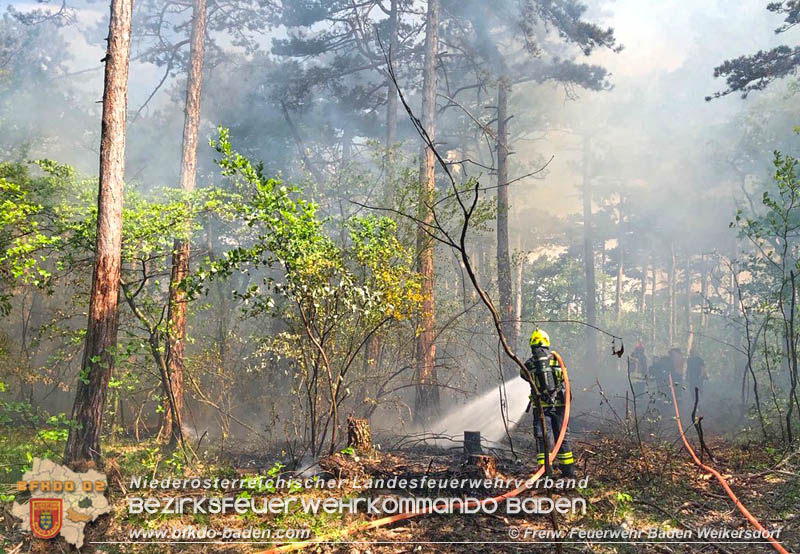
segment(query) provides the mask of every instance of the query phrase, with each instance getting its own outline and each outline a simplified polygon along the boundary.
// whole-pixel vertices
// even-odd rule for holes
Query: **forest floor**
[[[211,553],[256,552],[269,548],[267,543],[189,544],[91,544],[97,541],[127,541],[131,529],[171,526],[278,529],[300,528],[311,529],[311,540],[333,541],[306,549],[313,552],[373,553],[428,552],[557,552],[556,546],[532,539],[532,531],[553,529],[550,516],[506,514],[502,506],[495,514],[472,514],[424,515],[375,530],[354,534],[343,539],[342,529],[370,518],[364,514],[311,515],[299,509],[284,515],[129,515],[127,507],[132,475],[238,477],[286,471],[271,461],[275,457],[239,456],[185,467],[177,454],[165,458],[155,443],[121,444],[107,447],[105,470],[108,477],[113,511],[86,527],[84,552],[202,552]],[[587,477],[587,487],[555,492],[570,498],[585,498],[586,513],[556,517],[559,529],[693,531],[703,528],[741,530],[750,528],[718,483],[693,463],[678,440],[649,441],[640,446],[637,440],[616,432],[589,431],[578,434],[575,444],[579,477]],[[783,528],[778,539],[790,550],[800,551],[800,454],[789,455],[753,442],[734,442],[717,436],[707,441],[716,461],[711,464],[723,473],[740,499],[767,529]],[[361,457],[349,451],[320,459],[317,471],[348,483],[370,477],[474,477],[479,470],[466,464],[459,449],[444,450],[417,445]],[[561,552],[702,552],[743,553],[772,551],[764,542],[694,538],[656,544],[604,544],[599,540],[575,538],[562,541]],[[16,529],[8,496],[4,496],[0,524],[0,554],[68,552],[75,550],[62,539],[41,542]],[[503,477],[524,478],[536,468],[531,445],[522,437],[516,446],[517,460],[507,455],[497,457],[497,469]],[[274,497],[279,494],[323,498],[351,497],[370,494],[345,484],[343,488],[306,490],[290,492],[252,492],[253,498]],[[436,496],[490,496],[504,491],[449,490],[436,492]],[[0,431],[0,457],[8,446],[9,434]],[[251,493],[241,490],[226,493],[241,497]],[[177,496],[176,491],[158,491],[161,496]],[[182,491],[181,495],[213,493]]]

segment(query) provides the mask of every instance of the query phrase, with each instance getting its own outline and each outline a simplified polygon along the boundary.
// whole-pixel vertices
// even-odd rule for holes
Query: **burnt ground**
[[[310,552],[340,553],[465,552],[557,552],[557,546],[523,538],[533,530],[552,530],[554,522],[546,515],[507,515],[502,507],[494,514],[424,515],[378,529],[343,536],[343,529],[368,519],[364,514],[339,516],[311,516],[300,512],[283,516],[177,516],[143,517],[128,515],[126,505],[127,484],[132,474],[141,474],[141,444],[111,449],[105,470],[109,477],[114,512],[87,527],[85,552],[259,552],[268,544],[179,544],[91,545],[93,541],[125,540],[130,528],[169,525],[281,528],[310,528],[314,539],[334,541],[305,549]],[[676,438],[650,437],[640,445],[632,434],[591,431],[576,434],[575,447],[579,477],[588,477],[587,488],[552,492],[586,500],[587,513],[556,517],[559,529],[607,530],[622,529],[693,530],[705,527],[745,530],[750,527],[716,481],[703,473],[691,460]],[[800,455],[776,451],[754,442],[735,443],[718,437],[707,441],[716,461],[711,464],[722,472],[742,501],[767,529],[782,528],[780,540],[789,550],[800,551]],[[405,448],[362,455],[343,453],[321,459],[317,470],[323,477],[360,478],[393,476],[442,478],[481,476],[482,470],[466,463],[459,449],[439,449],[406,442]],[[649,544],[602,544],[596,540],[573,540],[560,546],[562,552],[705,552],[744,553],[772,551],[764,542],[719,541]],[[61,539],[47,542],[35,540],[15,529],[8,511],[2,516],[4,553],[69,552],[72,548]],[[496,457],[498,473],[504,477],[525,477],[533,471],[535,457],[525,437],[516,438],[516,460],[506,450]],[[238,456],[238,468],[223,464],[179,468],[182,475],[214,474],[232,477],[255,473],[253,466],[269,465],[254,456]],[[464,495],[482,497],[503,492],[488,490],[438,490],[436,496],[457,497]],[[325,491],[303,491],[301,495],[332,497],[365,494],[351,489]],[[169,471],[167,461],[153,469]],[[511,537],[514,528],[522,538]]]
[[[747,523],[716,481],[703,473],[676,444],[665,443],[657,446],[613,438],[597,433],[577,440],[579,475],[589,477],[586,490],[566,492],[567,496],[581,495],[587,499],[587,515],[557,517],[560,529],[578,528],[589,530],[624,528],[631,529],[696,530],[702,527],[748,530]],[[324,552],[394,553],[399,552],[556,552],[556,545],[509,538],[510,529],[517,529],[523,537],[526,529],[550,530],[554,524],[549,517],[506,515],[501,510],[495,515],[443,515],[423,516],[363,534],[360,539],[384,543],[338,545],[321,548]],[[767,529],[781,528],[781,542],[795,552],[800,545],[800,479],[797,472],[800,461],[797,456],[777,463],[769,453],[755,443],[732,446],[721,440],[713,440],[709,445],[719,467],[741,500]],[[764,543],[745,543],[740,540],[726,545],[709,541],[702,544],[607,544],[573,540],[571,544],[561,544],[562,552],[768,552],[773,550]],[[517,469],[507,462],[503,469]]]

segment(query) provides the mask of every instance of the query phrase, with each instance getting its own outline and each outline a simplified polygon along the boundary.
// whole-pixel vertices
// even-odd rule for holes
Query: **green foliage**
[[[59,364],[67,367],[80,357],[86,330],[76,328],[72,317],[85,311],[94,256],[97,210],[97,184],[95,179],[81,179],[71,167],[47,160],[30,163],[0,163],[0,316],[8,314],[14,304],[12,300],[33,287],[51,295],[57,289],[59,303],[51,313],[53,319],[36,324],[26,347],[32,350],[35,340],[55,340],[45,369],[37,366],[43,362],[17,350],[0,348],[5,363],[0,368],[0,377],[15,387],[51,379],[71,383],[76,374],[50,368]],[[119,342],[114,352],[117,368],[110,384],[114,399],[135,395],[144,388],[151,391],[145,399],[158,397],[158,388],[153,389],[152,380],[158,381],[149,340],[153,332],[162,337],[166,336],[165,314],[169,296],[168,284],[173,244],[176,239],[192,240],[201,220],[230,221],[240,212],[237,192],[224,192],[214,188],[205,188],[189,193],[172,188],[154,188],[144,193],[135,186],[126,186],[123,212],[122,263],[121,277],[126,301],[121,304]],[[7,403],[0,416],[4,421],[10,417],[31,419],[35,414],[25,414],[25,403]],[[61,440],[62,431],[48,428],[41,439]],[[86,368],[78,370],[77,379],[89,383]],[[164,340],[158,347],[163,354]]]
[[[176,474],[180,474],[182,473],[186,463],[186,457],[183,451],[179,449],[175,449],[177,450],[172,451],[168,457],[164,460],[164,464],[169,467],[173,469]]]
[[[46,204],[58,191],[60,184],[73,178],[72,170],[66,166],[62,166],[49,161],[42,161],[37,164],[46,174],[42,177],[32,177],[27,165],[19,163],[0,163],[0,316],[8,314],[11,308],[9,293],[4,290],[16,283],[29,284],[44,288],[49,285],[51,274],[44,263],[46,258],[42,253],[45,248],[55,246],[59,241],[59,237],[47,231],[52,216]]]
[[[770,400],[753,412],[753,420],[757,415],[764,435],[775,432],[788,439],[791,435],[793,401],[791,385],[783,415],[778,401],[787,382],[797,383],[796,347],[798,339],[798,332],[795,322],[795,304],[800,268],[800,181],[798,177],[798,158],[775,151],[773,162],[774,170],[772,186],[763,192],[760,206],[751,206],[750,211],[739,210],[731,226],[739,229],[741,237],[747,240],[752,247],[738,263],[739,270],[747,272],[746,277],[737,280],[739,310],[744,318],[747,354],[753,371],[761,373],[762,382],[766,381],[763,394]],[[788,369],[788,380],[781,374]]]
[[[276,307],[275,300],[269,293],[273,292],[296,303],[301,311],[314,310],[316,318],[323,315],[322,309],[340,307],[343,311],[367,313],[381,317],[406,317],[419,299],[417,280],[411,269],[411,255],[396,238],[396,223],[390,219],[374,217],[353,218],[347,222],[350,240],[347,248],[338,247],[323,231],[323,221],[317,217],[317,206],[300,197],[298,188],[285,185],[279,180],[264,176],[261,165],[252,165],[249,160],[232,150],[227,131],[221,128],[219,141],[212,144],[223,157],[219,162],[224,175],[244,180],[254,187],[252,196],[242,208],[242,216],[247,226],[255,230],[256,235],[253,246],[235,248],[197,272],[195,279],[195,290],[207,279],[228,275],[247,266],[269,268],[279,264],[283,269],[280,281],[269,275],[262,280],[263,287],[254,284],[240,296],[246,301],[248,313],[254,314],[273,311]]]
[[[792,272],[796,276],[800,268],[800,198],[800,181],[798,177],[798,159],[775,151],[773,163],[775,170],[773,176],[773,188],[763,191],[760,209],[747,212],[739,210],[732,225],[739,229],[741,237],[749,241],[754,251],[743,258],[742,265],[753,277],[741,285],[743,300],[755,312],[764,314],[781,312],[782,316],[791,302],[792,288],[789,284]]]
[[[800,236],[800,184],[797,173],[798,159],[775,151],[773,164],[775,168],[774,177],[775,191],[765,190],[762,197],[762,205],[764,209],[763,213],[745,215],[741,209],[736,213],[736,223],[739,227],[742,235],[750,240],[756,245],[767,260],[778,267],[797,266],[797,262],[800,245],[797,240]]]
[[[7,482],[12,482],[18,479],[29,469],[34,458],[45,458],[60,461],[69,429],[74,423],[68,420],[64,414],[60,414],[57,418],[58,422],[51,423],[54,419],[41,416],[30,419],[21,420],[15,417],[15,424],[0,423],[0,481]],[[0,414],[5,410],[0,406]]]
[[[619,491],[614,494],[612,503],[614,504],[614,514],[623,519],[631,510],[631,504],[633,499],[631,495],[623,491]]]
[[[264,175],[262,166],[253,164],[245,157],[233,150],[226,130],[221,128],[219,140],[211,143],[222,157],[218,162],[224,174],[250,190],[250,195],[241,206],[240,216],[253,234],[251,244],[231,249],[196,272],[189,287],[193,293],[208,292],[208,282],[213,279],[228,278],[236,272],[258,271],[261,280],[237,292],[248,315],[279,317],[288,330],[263,339],[263,354],[290,360],[296,365],[298,382],[315,388],[313,395],[305,395],[312,404],[341,402],[340,392],[348,393],[345,376],[369,337],[383,326],[410,317],[421,301],[419,279],[413,268],[412,253],[398,240],[396,223],[391,219],[373,216],[348,218],[343,224],[347,234],[345,244],[337,244],[325,231],[325,221],[317,215],[317,205],[304,199],[300,189]],[[328,383],[327,400],[320,398],[315,384],[321,371]],[[330,409],[315,411],[331,418]]]
[[[0,426],[24,426],[36,430],[36,438],[44,442],[56,442],[65,440],[69,430],[75,426],[75,422],[62,413],[55,415],[48,415],[27,401],[21,400],[11,400],[5,383],[0,380]]]

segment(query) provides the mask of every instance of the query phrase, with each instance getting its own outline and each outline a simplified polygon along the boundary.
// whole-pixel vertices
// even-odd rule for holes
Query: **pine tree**
[[[118,312],[117,307],[121,265],[123,185],[125,164],[125,137],[130,49],[132,0],[112,0],[105,68],[100,153],[100,167],[96,247],[86,340],[78,386],[71,416],[77,425],[70,429],[65,452],[65,463],[87,460],[99,461],[101,456],[100,441],[108,384],[112,373],[117,339]]]

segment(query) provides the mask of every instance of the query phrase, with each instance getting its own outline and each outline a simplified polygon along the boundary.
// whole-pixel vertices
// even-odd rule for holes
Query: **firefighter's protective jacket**
[[[544,347],[537,347],[533,349],[533,356],[525,362],[526,371],[521,371],[521,377],[530,383],[531,378],[535,379],[537,388],[540,393],[540,399],[543,407],[562,406],[565,404],[565,390],[562,369],[557,359],[549,349]],[[548,385],[542,378],[542,374],[539,369],[541,364],[547,366],[552,373],[554,384],[554,389],[551,395],[547,393]]]

